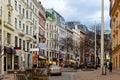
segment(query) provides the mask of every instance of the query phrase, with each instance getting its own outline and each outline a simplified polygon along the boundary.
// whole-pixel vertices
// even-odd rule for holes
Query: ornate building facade
[[[111,30],[112,44],[112,56],[113,68],[116,69],[120,69],[120,0],[110,0],[110,11],[111,21],[110,19],[111,22],[110,23],[112,31]]]

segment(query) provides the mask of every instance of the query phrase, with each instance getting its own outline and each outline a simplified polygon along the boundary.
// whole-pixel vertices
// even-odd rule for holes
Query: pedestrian
[[[37,66],[36,62],[33,66],[34,74],[38,73],[37,72]]]
[[[15,63],[14,68],[16,70],[20,69],[19,68],[19,67],[18,63]]]
[[[107,61],[107,67],[109,70],[109,61]]]
[[[112,62],[109,62],[109,71],[112,72]]]

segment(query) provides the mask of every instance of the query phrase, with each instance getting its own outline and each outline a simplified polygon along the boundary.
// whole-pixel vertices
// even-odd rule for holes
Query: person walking
[[[112,62],[109,62],[109,71],[112,72]]]

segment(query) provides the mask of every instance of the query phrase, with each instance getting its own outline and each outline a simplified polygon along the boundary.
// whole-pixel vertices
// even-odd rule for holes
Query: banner
[[[43,50],[47,50],[47,43],[39,43],[38,47]]]

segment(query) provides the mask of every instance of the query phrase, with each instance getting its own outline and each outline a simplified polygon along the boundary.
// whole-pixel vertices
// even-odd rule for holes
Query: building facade
[[[0,13],[4,14],[4,46],[1,47],[4,47],[4,66],[4,71],[13,71],[14,69],[14,65],[16,62],[19,66],[19,69],[22,70],[26,69],[27,68],[32,68],[33,64],[38,62],[37,61],[38,57],[34,55],[39,54],[35,51],[30,51],[30,48],[36,48],[39,42],[39,19],[38,14],[40,6],[40,3],[36,0],[4,0],[4,4],[1,4],[2,1],[0,1],[0,6],[4,6],[4,10],[5,11],[0,12]],[[1,32],[3,28],[1,27],[2,15],[0,15],[0,40],[0,42],[2,38],[1,37],[2,36]],[[1,8],[0,10],[3,10],[2,8],[0,7]],[[45,23],[44,21],[43,24]]]
[[[59,37],[58,32],[58,27],[56,23],[56,18],[55,13],[53,9],[46,9],[46,29],[45,27],[46,31],[46,35],[45,33],[46,38],[46,42],[48,47],[48,51],[47,49],[46,53],[47,56],[50,64],[51,62],[52,64],[53,58],[56,58],[57,60],[59,48],[58,43],[58,35]]]
[[[112,44],[112,56],[113,68],[116,69],[120,69],[120,0],[110,0],[110,10],[111,22],[110,23],[112,31],[111,30]]]
[[[4,51],[4,55],[2,55],[4,58],[3,62],[4,66],[0,62],[1,65],[1,69],[2,67],[5,69],[3,69],[6,73],[7,70],[13,70],[14,68],[14,57],[15,53],[14,46],[14,33],[15,29],[14,24],[14,20],[11,18],[14,17],[13,10],[13,6],[11,4],[15,3],[13,1],[9,2],[9,0],[5,0],[3,5],[0,0],[0,6],[1,10],[0,13],[1,11],[0,20],[0,41],[1,51]],[[4,22],[2,27],[2,25],[2,15],[4,18]],[[3,39],[4,37],[4,42],[2,42],[2,37]],[[3,33],[2,35],[2,30],[4,30]],[[1,42],[2,43],[4,44],[2,46]],[[0,60],[1,61],[3,61],[1,60]]]

